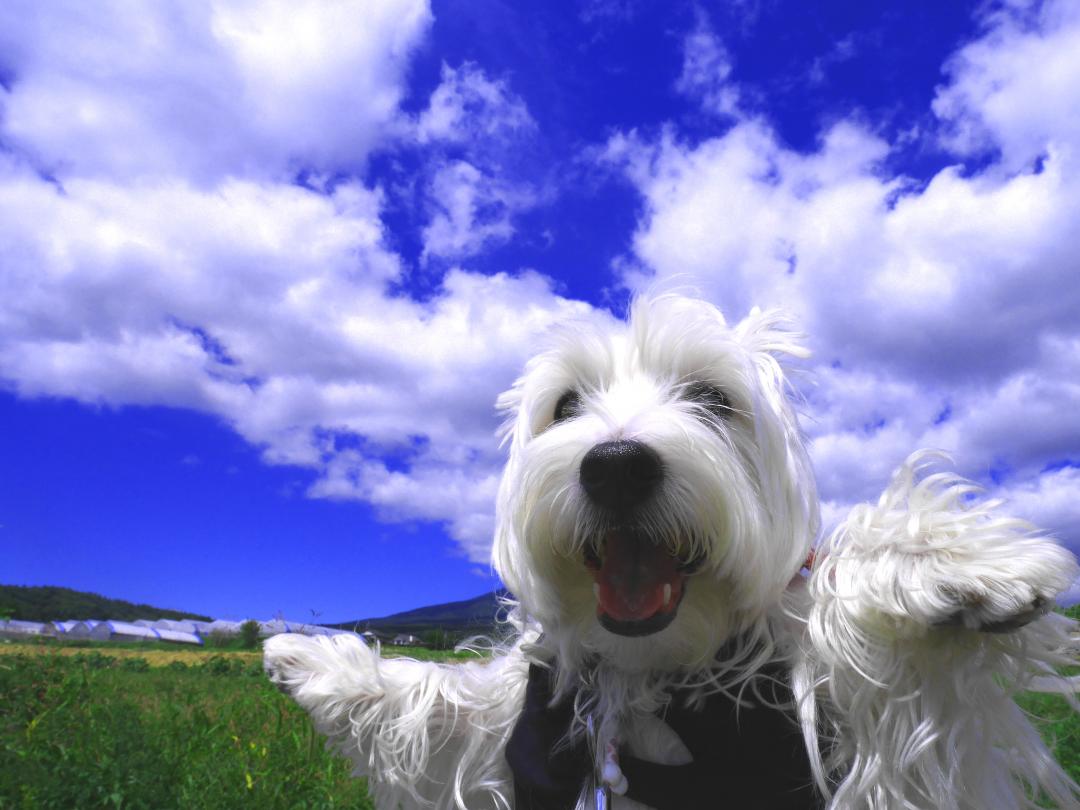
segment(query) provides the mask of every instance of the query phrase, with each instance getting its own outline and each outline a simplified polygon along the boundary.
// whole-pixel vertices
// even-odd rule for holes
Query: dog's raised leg
[[[832,808],[936,807],[945,810],[992,810],[1035,806],[1030,799],[1041,791],[1062,807],[1079,808],[1080,791],[1057,764],[1011,696],[1047,676],[1065,684],[1055,668],[1075,662],[1074,623],[1047,610],[1057,595],[1069,587],[1078,573],[1074,555],[1024,522],[996,514],[997,503],[976,500],[978,488],[949,474],[921,475],[933,457],[917,453],[899,470],[878,504],[857,506],[820,552],[810,578],[806,684],[817,684],[817,695],[805,695],[807,703],[831,707],[816,715],[819,731],[832,738],[832,755],[817,775],[839,774]]]
[[[502,753],[522,705],[528,665],[513,651],[488,662],[441,664],[403,659],[383,659],[354,635],[310,638],[292,633],[269,638],[264,646],[265,667],[272,680],[295,699],[312,717],[318,731],[328,737],[331,745],[354,762],[356,774],[366,775],[378,808],[431,808],[465,810],[505,810],[512,805],[512,782]]]

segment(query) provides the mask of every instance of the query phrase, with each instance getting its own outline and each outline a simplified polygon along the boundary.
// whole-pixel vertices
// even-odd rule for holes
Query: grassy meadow
[[[172,808],[372,808],[364,780],[351,778],[346,762],[327,753],[302,711],[271,685],[262,672],[259,653],[187,649],[158,645],[61,645],[0,642],[0,808],[150,808],[157,810]],[[1080,779],[1080,721],[1059,697],[1035,695],[1025,697],[1025,707],[1042,718],[1041,727],[1074,778]],[[408,649],[410,655],[453,660],[457,655]]]
[[[112,656],[91,648],[68,654],[31,648],[13,653],[9,647],[0,658],[0,808],[153,808],[372,808],[363,780],[352,779],[345,762],[327,754],[304,714],[268,682],[256,657],[225,654],[195,658],[189,663],[177,657],[152,667],[149,660],[172,653]]]

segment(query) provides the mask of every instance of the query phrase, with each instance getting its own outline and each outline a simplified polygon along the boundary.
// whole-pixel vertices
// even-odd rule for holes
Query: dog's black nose
[[[585,455],[580,468],[580,481],[588,497],[597,505],[614,510],[624,510],[631,509],[646,500],[656,489],[663,477],[663,469],[657,454],[641,442],[630,440],[619,440],[596,445]]]

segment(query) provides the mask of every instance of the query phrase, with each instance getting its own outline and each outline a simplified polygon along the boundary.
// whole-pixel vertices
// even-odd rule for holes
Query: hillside
[[[382,617],[356,620],[327,626],[341,629],[361,631],[371,630],[386,635],[408,633],[420,636],[429,631],[441,630],[458,637],[476,634],[498,637],[496,615],[502,616],[504,610],[497,600],[510,595],[504,589],[469,599],[419,608]],[[1058,611],[1075,620],[1080,620],[1080,604],[1065,608],[1058,608]]]
[[[328,626],[343,629],[374,630],[385,634],[398,633],[408,633],[419,635],[424,632],[437,629],[460,634],[491,633],[496,625],[496,614],[500,609],[497,599],[506,595],[506,591],[497,591],[483,594],[474,598],[419,608],[382,617],[356,620]]]
[[[122,621],[132,621],[138,619],[186,619],[210,621],[210,617],[115,599],[110,599],[97,594],[52,586],[26,586],[0,585],[0,618],[7,618],[32,621],[107,619]]]

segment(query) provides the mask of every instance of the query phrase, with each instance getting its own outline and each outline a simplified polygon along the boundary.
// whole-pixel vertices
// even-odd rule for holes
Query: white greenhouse
[[[56,636],[56,630],[52,623],[46,623],[17,620],[0,620],[0,637],[8,638],[51,637]]]
[[[329,637],[343,635],[357,636],[357,634],[351,631],[333,628],[313,624],[299,625],[291,625],[291,632],[304,634],[310,636],[325,636]]]
[[[72,620],[66,621],[56,621],[52,622],[57,637],[68,640],[75,639],[86,639],[91,638],[91,629],[87,622]]]
[[[148,641],[157,640],[159,637],[154,629],[130,622],[112,621],[103,621],[96,625],[91,632],[91,639],[107,641]]]
[[[343,634],[356,635],[348,631],[330,628],[308,622],[289,621],[282,619],[274,619],[269,621],[260,622],[260,636],[265,637],[286,633],[293,633],[311,636],[333,636]]]
[[[199,632],[195,622],[186,620],[179,620],[159,619],[151,625],[154,629],[171,631],[189,634],[195,634]]]
[[[96,640],[117,641],[153,641],[160,640],[169,642],[202,645],[204,640],[197,634],[162,628],[149,627],[136,623],[116,621],[99,622],[91,631],[91,638]]]
[[[199,634],[191,632],[187,632],[165,628],[152,628],[158,636],[160,640],[176,643],[203,645],[203,640]]]
[[[299,623],[292,623],[286,621],[282,619],[275,619],[268,621],[260,622],[259,636],[264,637],[273,636],[279,634],[297,632],[291,628],[293,624],[298,628],[300,627]]]
[[[209,623],[199,623],[205,627],[198,627],[200,633],[206,635],[216,633],[226,635],[238,635],[243,621],[223,620],[219,619]]]

